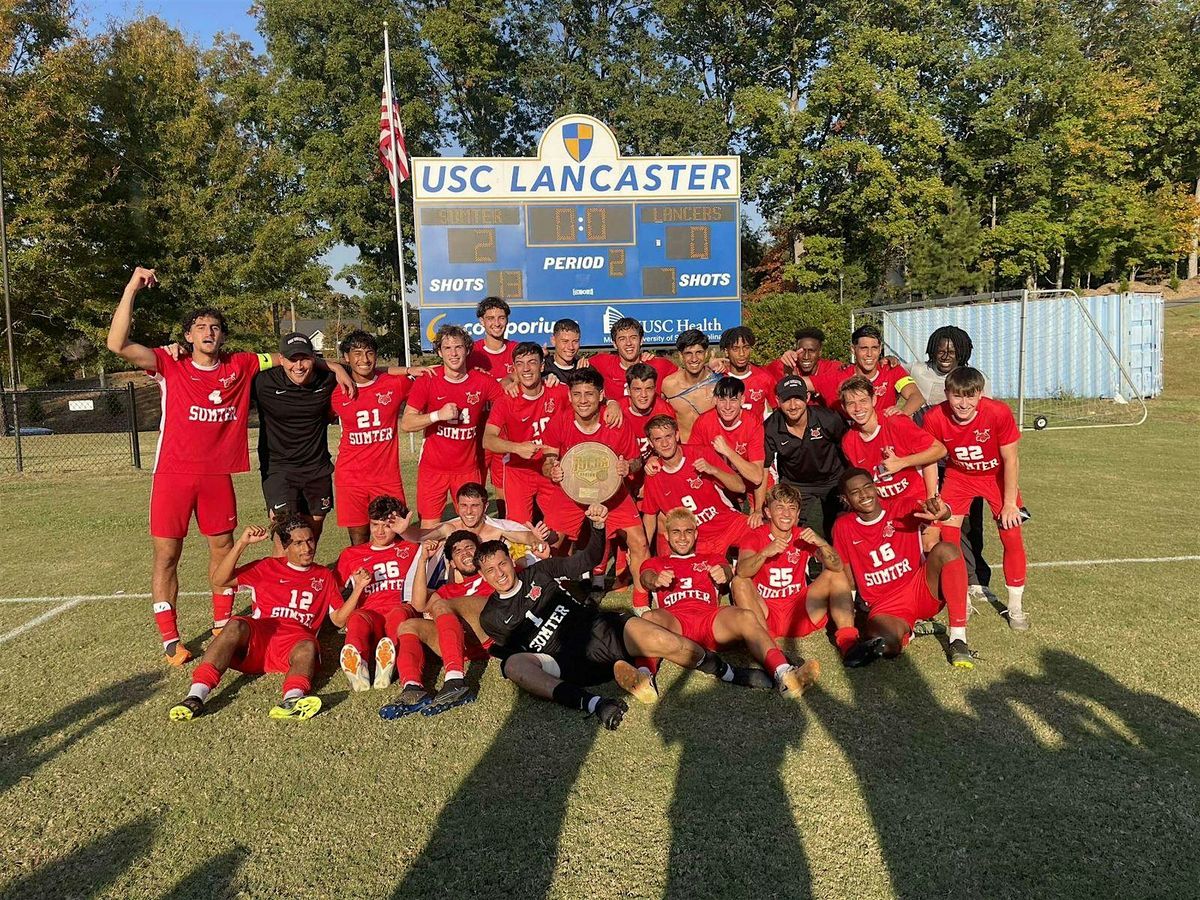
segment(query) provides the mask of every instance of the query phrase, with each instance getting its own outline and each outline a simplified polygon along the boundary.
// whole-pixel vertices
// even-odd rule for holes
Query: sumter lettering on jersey
[[[293,624],[315,636],[330,608],[337,609],[341,607],[343,599],[338,589],[336,575],[326,567],[315,564],[303,569],[293,566],[283,558],[269,557],[238,568],[236,574],[238,586],[250,590],[253,600],[252,618],[278,620]]]
[[[982,396],[973,419],[966,423],[957,423],[947,400],[927,412],[923,426],[928,433],[945,444],[948,452],[946,462],[951,469],[966,475],[994,475],[1001,466],[1000,448],[1017,442],[1020,437],[1012,412],[1004,402]]]
[[[380,373],[370,382],[358,385],[357,396],[350,398],[340,391],[335,394],[333,408],[342,428],[337,464],[338,480],[354,484],[394,483],[400,481],[400,474],[397,443],[398,421],[406,399],[411,391],[412,382],[409,378]]]
[[[919,531],[922,522],[913,515],[916,504],[904,498],[893,512],[884,508],[875,520],[866,521],[851,513],[839,516],[834,526],[834,548],[851,567],[860,597],[870,607],[887,601],[908,585],[913,577],[917,577],[924,560]]]

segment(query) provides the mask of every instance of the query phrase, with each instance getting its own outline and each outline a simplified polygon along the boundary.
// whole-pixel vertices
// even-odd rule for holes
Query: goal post
[[[1009,403],[1022,430],[1133,426],[1145,421],[1149,412],[1144,399],[1161,393],[1162,304],[1160,295],[1120,294],[1081,297],[1073,290],[1025,290],[942,298],[912,303],[853,309],[852,329],[870,321],[882,329],[885,353],[895,355],[907,365],[925,361],[928,338],[936,328],[950,324],[961,328],[970,335],[973,345],[971,364],[986,374],[992,395]]]

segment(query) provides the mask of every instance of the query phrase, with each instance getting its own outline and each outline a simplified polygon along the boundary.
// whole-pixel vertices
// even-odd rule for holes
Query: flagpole
[[[399,291],[402,317],[402,326],[404,334],[404,363],[406,367],[411,367],[411,343],[407,307],[405,297],[406,271],[404,259],[399,192],[399,166],[397,154],[398,136],[393,133],[391,143],[392,173],[390,187],[394,182],[393,199],[397,246],[398,267],[400,279]],[[387,21],[384,25],[385,64],[385,82],[390,105],[395,105],[395,94],[393,88],[390,61],[390,48]],[[390,108],[387,115],[391,116]]]

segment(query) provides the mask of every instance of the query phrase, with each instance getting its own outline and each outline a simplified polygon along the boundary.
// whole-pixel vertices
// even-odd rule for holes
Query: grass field
[[[186,726],[168,722],[165,710],[187,690],[188,675],[162,666],[146,600],[114,598],[84,601],[13,637],[9,635],[63,601],[0,603],[0,895],[18,897],[747,897],[1185,897],[1200,894],[1200,679],[1193,608],[1200,562],[1034,567],[1025,599],[1034,629],[1016,636],[989,607],[971,619],[971,640],[984,660],[971,672],[952,670],[933,639],[916,641],[898,662],[845,673],[825,640],[806,640],[802,650],[826,667],[820,685],[799,705],[665,669],[659,706],[636,706],[615,734],[558,707],[518,697],[492,664],[482,671],[479,702],[435,718],[381,722],[379,693],[349,695],[340,675],[330,678],[338,637],[325,633],[326,671],[318,683],[327,710],[309,723],[269,721],[279,676],[225,679],[206,716]],[[1031,433],[1022,442],[1022,488],[1035,516],[1026,531],[1031,562],[1200,555],[1193,514],[1200,492],[1196,461],[1200,420],[1200,305],[1168,311],[1167,390],[1142,428]],[[10,477],[0,484],[0,597],[138,594],[147,592],[146,474]],[[192,538],[181,570],[183,590],[203,590],[203,543]],[[209,611],[207,598],[186,598],[179,618],[187,636],[201,639]],[[250,474],[237,479],[244,520],[261,508],[257,480]],[[331,531],[319,555],[331,559],[345,540]]]

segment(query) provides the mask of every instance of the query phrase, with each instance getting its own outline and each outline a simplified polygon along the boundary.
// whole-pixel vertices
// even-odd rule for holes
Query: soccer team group
[[[717,358],[702,331],[685,331],[675,343],[680,365],[642,349],[642,324],[627,317],[611,326],[612,351],[582,358],[578,323],[557,321],[550,348],[507,340],[510,310],[502,299],[487,297],[476,308],[484,337],[473,342],[461,326],[445,325],[435,335],[439,367],[377,367],[375,338],[358,330],[341,342],[339,360],[322,360],[302,333],[286,335],[277,355],[223,351],[227,327],[219,309],[198,309],[184,318],[181,344],[153,349],[130,341],[134,301],[141,289],[157,285],[153,270],[137,268],[114,314],[107,346],[153,376],[161,389],[163,413],[150,502],[153,611],[168,663],[190,663],[176,624],[177,565],[193,516],[209,542],[214,634],[170,718],[182,721],[199,714],[226,670],[284,674],[282,700],[271,717],[308,719],[321,709],[311,683],[320,663],[317,636],[326,618],[345,633],[339,665],[354,692],[401,686],[379,713],[386,719],[439,713],[475,699],[466,676],[468,661],[498,657],[502,675],[529,693],[593,715],[607,729],[619,727],[627,705],[589,690],[610,680],[644,703],[657,699],[656,672],[663,659],[737,685],[798,697],[819,678],[819,662],[785,655],[778,641],[825,633],[849,668],[900,655],[913,635],[945,634],[952,666],[974,666],[966,634],[970,595],[980,595],[981,536],[965,522],[989,507],[1002,544],[1008,625],[1019,632],[1030,627],[1021,603],[1027,565],[1020,526],[1027,516],[1018,487],[1018,430],[1008,406],[988,397],[985,375],[969,366],[970,336],[947,326],[930,335],[927,359],[909,371],[882,353],[881,334],[871,325],[854,331],[849,365],[823,358],[820,330],[799,329],[795,348],[767,367],[750,362],[755,335],[743,325],[724,332]],[[616,451],[621,485],[611,500],[585,507],[563,492],[563,454],[583,442],[599,442]],[[252,397],[260,416],[259,454],[270,527],[251,525],[238,537],[232,473],[249,470],[248,419]],[[331,568],[315,562],[319,537],[336,498],[336,523],[351,541]],[[407,434],[422,433],[415,511],[407,503],[399,465]],[[602,609],[596,599],[611,567],[615,585],[632,587],[632,612]],[[759,666],[730,666],[719,651],[744,649]],[[251,593],[251,613],[232,616],[237,589]],[[261,541],[274,549],[264,558],[244,562],[247,547]],[[325,433],[331,421],[342,427],[335,463]],[[424,683],[431,659],[441,661],[441,688]],[[498,508],[489,516],[488,479]],[[945,607],[949,628],[933,619]]]

